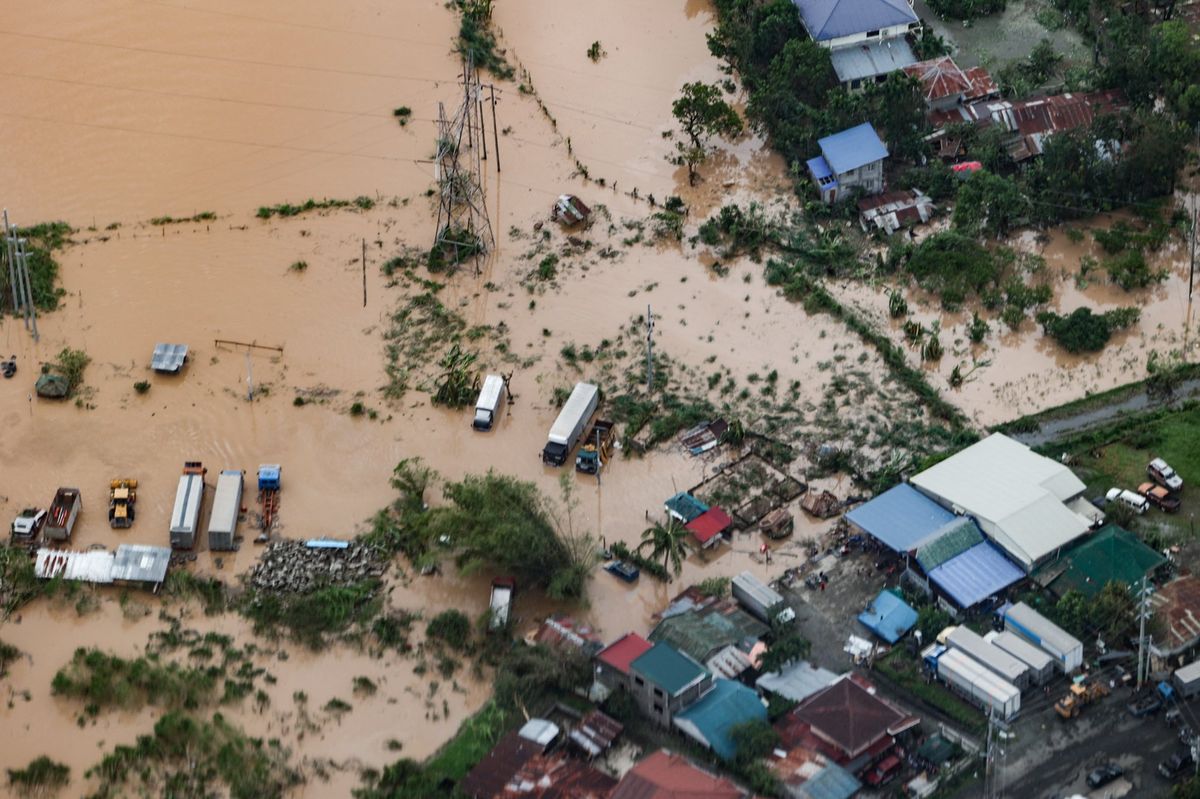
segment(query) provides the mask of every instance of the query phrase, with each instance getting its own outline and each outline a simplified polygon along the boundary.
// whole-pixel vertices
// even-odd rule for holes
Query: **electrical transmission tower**
[[[1138,601],[1139,638],[1137,688],[1140,689],[1145,681],[1149,679],[1150,665],[1149,661],[1150,657],[1147,647],[1146,624],[1152,616],[1151,598],[1153,594],[1153,585],[1152,587],[1144,576],[1137,591]]]
[[[14,313],[21,312],[26,329],[31,331],[34,341],[40,340],[37,326],[36,309],[33,300],[28,261],[29,256],[26,247],[26,239],[18,237],[17,228],[9,223],[7,208],[3,212],[3,232],[5,243],[5,253],[8,266],[9,280],[12,297],[12,309]]]
[[[464,92],[459,109],[448,119],[444,103],[439,103],[438,138],[435,165],[439,196],[437,227],[433,249],[449,265],[475,256],[478,271],[478,256],[494,246],[494,237],[488,216],[482,184],[482,159],[487,157],[482,102],[481,86],[470,59],[464,64],[463,79]]]

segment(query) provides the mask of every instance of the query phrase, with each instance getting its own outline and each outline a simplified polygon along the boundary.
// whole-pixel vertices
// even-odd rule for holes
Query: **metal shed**
[[[112,580],[117,583],[131,583],[156,589],[165,581],[172,551],[165,547],[131,544],[122,544],[117,548],[112,569]]]
[[[152,367],[156,372],[165,373],[178,373],[186,362],[188,351],[188,346],[184,344],[178,344],[156,343],[152,358]]]

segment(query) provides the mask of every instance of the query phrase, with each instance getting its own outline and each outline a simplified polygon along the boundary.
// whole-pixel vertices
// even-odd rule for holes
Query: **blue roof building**
[[[851,90],[884,80],[889,74],[915,64],[917,60],[906,38],[908,34],[920,32],[920,21],[908,0],[792,0],[798,9],[805,28],[816,43],[831,50],[831,61],[840,81]]]
[[[918,617],[917,611],[908,605],[896,594],[890,590],[884,589],[857,618],[866,627],[889,644],[893,644],[906,634],[916,624]]]
[[[807,165],[824,202],[831,203],[837,200],[839,195],[857,188],[870,195],[882,193],[884,189],[883,162],[888,156],[887,149],[870,123],[863,123],[857,126],[818,140],[821,155],[808,161]]]
[[[907,484],[900,484],[847,513],[845,518],[860,529],[894,551],[901,553],[907,552],[958,517]]]
[[[767,721],[766,709],[756,692],[742,683],[719,678],[714,681],[713,689],[692,706],[675,716],[674,725],[687,735],[713,751],[724,760],[729,761],[736,756],[736,746],[730,734],[732,729],[738,725],[754,720]]]

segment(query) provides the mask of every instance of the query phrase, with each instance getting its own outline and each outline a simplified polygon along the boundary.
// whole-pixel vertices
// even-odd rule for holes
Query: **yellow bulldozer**
[[[134,521],[137,483],[136,479],[119,478],[111,480],[110,485],[109,521],[112,528],[130,528]]]
[[[1109,694],[1109,688],[1102,682],[1096,681],[1085,683],[1075,683],[1070,686],[1068,693],[1055,704],[1055,711],[1064,719],[1072,719],[1077,717],[1084,707],[1098,701]]]

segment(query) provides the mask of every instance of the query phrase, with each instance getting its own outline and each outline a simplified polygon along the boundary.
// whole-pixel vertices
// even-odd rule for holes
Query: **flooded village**
[[[1200,407],[1194,324],[1200,5],[1061,0],[679,0],[566,6],[541,0],[63,1],[10,9],[0,30],[6,92],[0,283],[0,511],[11,527],[0,553],[0,796],[790,798],[1200,796],[1200,590],[1195,485],[1200,479]]]

